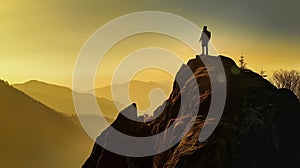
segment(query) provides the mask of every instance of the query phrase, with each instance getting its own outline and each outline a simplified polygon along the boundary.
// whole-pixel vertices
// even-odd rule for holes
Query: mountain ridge
[[[80,93],[73,91],[70,88],[53,84],[51,84],[41,81],[33,80],[31,80],[21,84],[17,84],[11,85],[14,87],[37,100],[50,107],[56,110],[69,115],[75,115],[76,113],[75,108],[73,102],[73,95],[76,94],[89,97],[93,96],[87,93]],[[126,106],[118,102],[114,102],[108,99],[104,98],[100,98],[96,97],[98,104],[105,116],[111,118],[115,118],[118,112],[116,108],[114,103],[115,103],[120,107]],[[109,113],[105,112],[109,111]]]
[[[132,110],[126,111],[126,109],[122,111],[112,125],[116,129],[128,135],[145,137],[158,134],[167,128],[172,130],[161,138],[154,139],[157,149],[169,144],[173,140],[180,136],[184,136],[177,144],[165,151],[152,156],[136,158],[134,157],[128,157],[113,153],[107,150],[95,143],[91,154],[82,167],[85,168],[96,168],[117,167],[122,168],[133,167],[166,168],[187,167],[192,168],[197,167],[220,168],[242,168],[281,167],[294,168],[300,166],[299,157],[300,143],[300,137],[297,133],[300,129],[300,104],[298,99],[290,90],[284,89],[278,89],[269,82],[250,70],[240,69],[231,58],[223,56],[214,57],[208,56],[196,56],[196,58],[190,59],[187,64],[182,66],[176,76],[185,76],[188,68],[192,70],[198,82],[193,84],[190,79],[192,76],[185,77],[185,83],[183,88],[179,88],[178,84],[174,80],[173,89],[168,99],[154,112],[154,117],[145,119],[141,118],[137,123],[121,115],[129,112],[132,116]],[[211,102],[211,87],[210,78],[215,76],[209,76],[205,65],[202,61],[202,59],[210,60],[221,59],[225,71],[227,86],[226,102],[223,114],[219,123],[215,123],[213,119],[210,120],[209,124],[218,124],[212,135],[204,142],[199,142],[198,138],[206,119]],[[119,143],[109,128],[96,139],[111,143]],[[180,95],[184,92],[188,92],[191,96],[188,100],[183,99],[183,106],[180,107]],[[192,96],[197,90],[201,93],[199,110],[197,104],[198,98]],[[188,124],[192,124],[192,128],[183,134],[176,133],[176,130],[185,130]],[[194,108],[198,108],[198,113],[196,118],[189,113]],[[180,108],[183,108],[186,113],[182,116],[176,117]],[[146,149],[141,145],[140,150],[142,151]],[[189,123],[193,118],[195,119],[193,123]],[[134,144],[138,144],[138,142],[130,142]],[[210,68],[214,71],[214,67]]]
[[[148,98],[148,95],[152,89],[161,89],[166,95],[169,94],[171,88],[162,84],[156,82],[150,81],[147,82],[143,81],[134,80],[132,81],[119,84],[114,84],[106,86],[99,88],[95,88],[95,90],[91,90],[87,91],[88,93],[94,91],[95,91],[95,94],[99,97],[104,97],[109,99],[113,99],[112,90],[113,87],[117,93],[118,93],[120,98],[127,98],[129,92],[129,96],[131,99],[131,101],[135,102],[139,105],[139,109],[142,110],[148,110],[151,105],[151,103]],[[119,101],[123,102],[128,105],[131,103],[129,102],[125,101],[128,99],[122,99]],[[129,88],[126,87],[128,86]]]
[[[16,89],[4,81],[0,80],[0,109],[1,111],[0,116],[1,120],[0,125],[1,137],[0,142],[2,145],[0,156],[1,166],[6,167],[70,167],[79,166],[81,161],[81,157],[87,156],[87,151],[84,146],[89,147],[92,143],[90,139],[86,134],[79,124],[78,119],[74,116],[67,116],[48,107],[24,93]],[[81,146],[77,146],[80,142]],[[44,163],[50,163],[47,165]]]

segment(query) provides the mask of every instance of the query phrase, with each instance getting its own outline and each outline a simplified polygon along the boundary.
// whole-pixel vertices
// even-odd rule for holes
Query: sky
[[[135,0],[97,0],[29,0],[25,1],[19,0],[0,0],[0,78],[11,83],[19,83],[34,79],[71,87],[73,72],[77,57],[82,47],[92,34],[103,25],[113,19],[132,12],[147,11],[160,11],[173,13],[191,21],[200,27],[207,25],[212,34],[212,42],[219,53],[237,61],[242,53],[247,63],[247,67],[258,72],[262,67],[270,78],[274,70],[283,69],[299,69],[300,36],[300,13],[298,9],[300,2],[296,0],[254,0],[250,1],[228,0],[224,1],[210,0],[153,0],[149,1]],[[120,59],[124,58],[128,54],[144,47],[162,47],[180,55],[185,61],[194,57],[194,53],[190,51],[181,43],[176,40],[166,36],[148,33],[149,34],[139,34],[122,40],[107,53],[107,58],[116,61],[107,61],[104,66],[99,68],[97,75],[97,81],[99,86],[107,85],[111,79],[112,69]],[[144,80],[169,80],[166,74],[159,76],[149,69],[144,75],[138,74],[134,78]],[[198,35],[195,35],[195,40],[199,39]]]

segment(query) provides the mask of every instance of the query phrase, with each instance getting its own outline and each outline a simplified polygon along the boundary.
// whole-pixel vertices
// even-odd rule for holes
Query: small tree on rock
[[[261,74],[259,75],[263,77],[263,78],[267,77],[265,69],[264,71],[262,67],[259,73]]]
[[[243,54],[241,54],[239,62],[240,64],[240,68],[242,69],[246,69],[246,67],[247,63],[245,62]]]

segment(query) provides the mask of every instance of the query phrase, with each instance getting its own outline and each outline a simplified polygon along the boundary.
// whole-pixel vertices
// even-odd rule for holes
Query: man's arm
[[[203,38],[203,33],[202,31],[201,36],[199,40],[199,44],[202,40]]]

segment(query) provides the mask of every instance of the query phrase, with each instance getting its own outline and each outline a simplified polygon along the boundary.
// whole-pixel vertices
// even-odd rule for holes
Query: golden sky
[[[0,78],[12,83],[19,83],[34,79],[71,87],[73,70],[79,51],[91,34],[104,24],[117,17],[134,12],[148,10],[161,11],[173,13],[192,21],[200,27],[207,25],[212,34],[212,42],[220,54],[228,56],[237,61],[242,52],[245,57],[248,67],[254,71],[259,71],[262,67],[270,77],[274,70],[282,69],[299,69],[300,56],[299,37],[300,24],[299,20],[300,12],[296,8],[300,5],[298,1],[276,1],[267,0],[262,2],[257,0],[249,2],[230,0],[222,2],[207,0],[200,1],[190,0],[185,1],[173,0],[155,0],[151,1],[131,0],[126,1],[118,0],[103,1],[65,0],[0,0],[0,73]],[[112,67],[123,57],[137,49],[145,47],[162,47],[180,55],[185,61],[194,57],[194,53],[190,51],[181,43],[171,38],[154,34],[142,34],[125,39],[112,48],[107,55],[107,59],[115,60],[115,62],[108,61],[98,74],[99,86],[106,85]],[[145,75],[137,74],[136,79],[157,80],[157,76],[145,71]],[[195,40],[200,39],[197,34]]]

